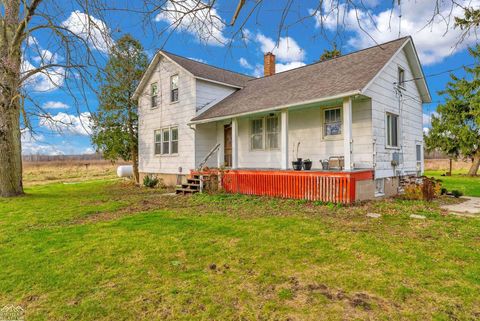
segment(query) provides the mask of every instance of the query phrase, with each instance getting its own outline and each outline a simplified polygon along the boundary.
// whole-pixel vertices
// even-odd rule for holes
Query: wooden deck
[[[252,170],[240,169],[238,170],[230,170],[223,172],[221,182],[223,188],[226,192],[244,194],[308,200],[349,204],[354,202],[356,198],[356,182],[363,180],[373,180],[373,170],[333,171],[303,171],[281,170]]]

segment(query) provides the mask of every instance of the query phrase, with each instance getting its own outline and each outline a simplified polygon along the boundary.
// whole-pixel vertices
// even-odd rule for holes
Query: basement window
[[[375,196],[383,196],[385,191],[385,179],[383,178],[379,178],[381,179],[375,179]]]

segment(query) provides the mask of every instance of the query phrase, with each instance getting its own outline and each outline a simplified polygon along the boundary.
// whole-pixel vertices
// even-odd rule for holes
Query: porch
[[[265,169],[261,170],[257,169],[242,169],[240,170],[228,170],[222,174],[221,183],[223,190],[228,193],[237,193],[242,194],[307,200],[348,204],[368,198],[369,191],[373,194],[374,190],[373,177],[373,170],[331,171],[323,171],[319,170],[307,171],[302,171]]]

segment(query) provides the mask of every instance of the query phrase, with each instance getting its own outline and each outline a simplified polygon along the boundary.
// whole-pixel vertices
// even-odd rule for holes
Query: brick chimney
[[[265,77],[270,76],[275,74],[275,56],[273,53],[269,52],[264,55],[264,75]]]

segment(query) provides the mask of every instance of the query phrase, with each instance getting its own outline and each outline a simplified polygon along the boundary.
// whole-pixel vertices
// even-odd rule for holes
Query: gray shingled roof
[[[178,56],[169,52],[162,50],[162,53],[193,74],[194,76],[228,84],[239,87],[244,87],[249,80],[254,79],[253,77],[231,71],[210,65],[190,59],[184,57]]]
[[[316,63],[267,77],[250,80],[244,88],[232,94],[198,116],[191,121],[198,121],[213,118],[230,116],[271,109],[282,106],[299,104],[306,102],[362,90],[375,76],[405,42],[411,38],[405,37],[400,39],[362,50],[333,59]]]

